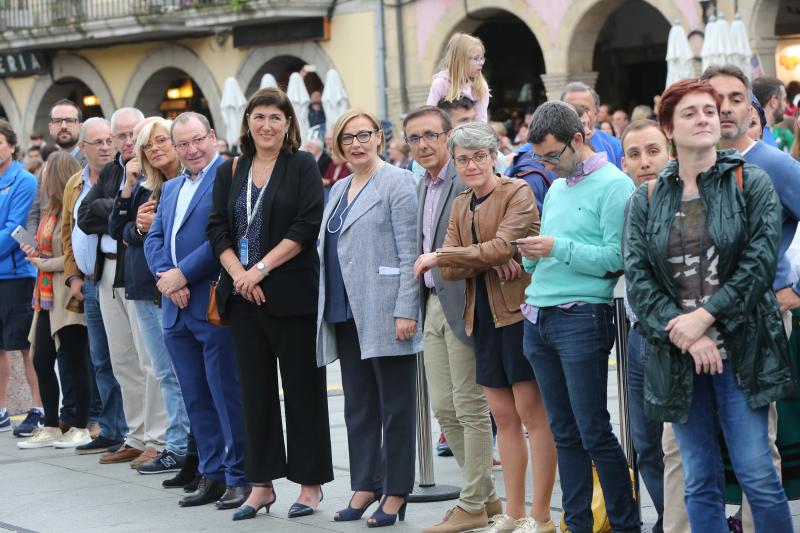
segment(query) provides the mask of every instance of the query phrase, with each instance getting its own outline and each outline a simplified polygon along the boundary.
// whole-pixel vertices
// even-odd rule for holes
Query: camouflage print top
[[[686,312],[696,309],[706,302],[719,289],[718,266],[719,257],[715,246],[708,233],[705,208],[698,194],[682,199],[680,207],[676,213],[670,232],[668,244],[668,260],[670,269],[676,285],[682,308]],[[726,355],[722,340],[717,329],[713,325],[706,333],[717,345],[724,360]]]

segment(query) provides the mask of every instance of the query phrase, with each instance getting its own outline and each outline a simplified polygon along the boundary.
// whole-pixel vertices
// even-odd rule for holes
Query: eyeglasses
[[[567,148],[571,148],[571,141],[566,143],[562,149],[557,155],[541,156],[537,154],[533,155],[533,160],[538,162],[551,164],[556,165],[559,163],[562,156]]]
[[[53,125],[59,126],[63,123],[65,123],[69,126],[74,126],[80,121],[76,118],[58,118],[54,117],[50,119],[50,123]]]
[[[474,56],[470,58],[472,62],[473,62],[479,65],[483,65],[486,61],[485,56]]]
[[[365,143],[369,141],[374,133],[376,133],[380,130],[376,129],[366,130],[360,131],[355,134],[342,134],[340,138],[341,145],[349,145],[353,144],[354,140],[358,140],[359,143]]]
[[[153,148],[157,148],[162,149],[171,142],[170,137],[166,136],[161,136],[154,139],[154,142],[141,145],[142,152],[150,152]]]
[[[109,137],[110,138],[103,139],[99,139],[92,141],[83,141],[84,145],[95,146],[113,146],[113,140]]]
[[[184,151],[188,149],[190,145],[194,147],[200,147],[208,138],[211,132],[209,132],[202,136],[194,138],[189,141],[177,143],[174,143],[175,148],[180,151]]]
[[[448,130],[441,132],[425,132],[422,136],[416,135],[412,135],[405,138],[407,144],[412,145],[417,145],[422,138],[428,143],[432,143],[438,140],[439,136],[445,135],[450,131]]]
[[[453,159],[457,167],[464,168],[468,166],[470,162],[474,162],[479,166],[485,162],[489,159],[489,154],[485,152],[477,152],[474,156],[470,157],[464,156],[460,156]]]
[[[114,138],[117,142],[122,143],[126,141],[127,140],[132,140],[135,138],[134,137],[132,130],[131,132],[124,132],[117,134],[114,135]]]

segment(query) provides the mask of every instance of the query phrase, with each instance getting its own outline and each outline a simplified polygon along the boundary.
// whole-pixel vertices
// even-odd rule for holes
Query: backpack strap
[[[552,181],[547,177],[545,173],[537,169],[531,169],[526,171],[515,174],[514,177],[519,178],[524,178],[524,177],[535,173],[541,176],[547,187],[549,189],[552,183]]]
[[[740,192],[744,191],[743,190],[743,165],[739,165],[735,168],[734,172],[735,172],[737,186]]]

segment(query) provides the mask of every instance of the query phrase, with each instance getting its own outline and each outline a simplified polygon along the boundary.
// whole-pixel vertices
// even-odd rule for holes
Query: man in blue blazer
[[[164,338],[172,359],[186,405],[192,431],[197,442],[201,480],[196,491],[184,497],[179,503],[183,507],[208,504],[216,500],[218,508],[235,508],[244,502],[250,489],[244,477],[243,427],[240,394],[232,345],[227,329],[209,324],[206,319],[211,281],[216,281],[220,266],[206,237],[206,228],[212,201],[212,193],[216,169],[224,160],[217,154],[215,134],[204,115],[187,111],[173,121],[171,136],[185,173],[165,183],[156,216],[145,241],[145,253],[149,267],[158,280],[158,288],[162,294]]]

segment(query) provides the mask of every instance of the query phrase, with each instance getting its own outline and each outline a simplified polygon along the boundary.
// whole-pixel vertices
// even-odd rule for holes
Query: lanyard
[[[270,179],[266,180],[263,187],[262,187],[256,202],[255,206],[252,206],[252,196],[253,178],[252,174],[253,170],[253,165],[251,165],[248,174],[247,192],[246,199],[247,223],[245,231],[246,236],[252,223],[258,211],[268,184]]]

